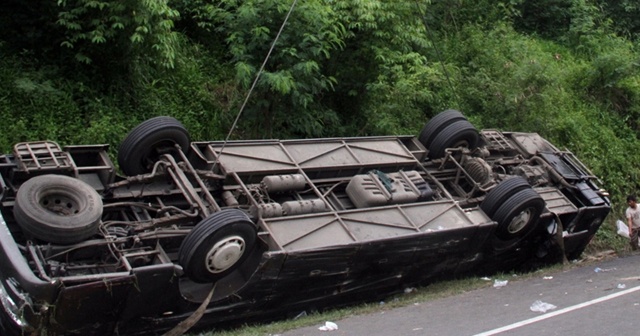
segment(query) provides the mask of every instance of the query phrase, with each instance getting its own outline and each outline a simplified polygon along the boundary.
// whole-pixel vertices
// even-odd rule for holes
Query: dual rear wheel
[[[528,183],[523,177],[513,177],[503,181],[491,190],[487,194],[480,207],[489,217],[498,223],[495,233],[494,248],[501,250],[511,248],[527,237],[530,233],[537,229],[540,217],[545,207],[545,202],[542,198]]]
[[[466,119],[462,113],[456,110],[446,110],[433,117],[423,128],[419,135],[418,139],[428,150],[428,157],[432,159],[438,159],[444,157],[448,148],[457,148],[462,147],[470,149],[474,149],[478,147],[480,143],[480,136],[474,126]]]

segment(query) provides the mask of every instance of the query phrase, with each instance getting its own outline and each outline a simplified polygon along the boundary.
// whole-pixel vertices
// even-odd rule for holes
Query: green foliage
[[[58,15],[57,24],[64,28],[65,39],[60,43],[64,47],[75,50],[75,59],[82,63],[88,63],[97,62],[103,65],[109,64],[114,56],[121,60],[126,56],[129,61],[136,60],[140,58],[147,62],[156,62],[166,67],[173,68],[176,57],[176,33],[172,30],[175,19],[179,17],[179,12],[169,7],[166,0],[118,1],[72,0],[57,0],[61,9]],[[95,44],[99,45],[106,44],[111,48],[94,48]]]
[[[219,117],[224,107],[223,100],[234,100],[237,94],[218,85],[211,85],[207,82],[219,76],[218,67],[195,49],[177,62],[174,71],[164,72],[147,68],[149,72],[138,75],[155,79],[149,84],[131,83],[129,87],[136,88],[124,98],[116,88],[108,95],[82,83],[64,79],[56,67],[35,69],[29,65],[34,63],[32,56],[24,54],[19,57],[6,57],[0,60],[0,116],[5,122],[0,144],[3,154],[9,151],[15,142],[47,139],[56,141],[62,145],[73,144],[107,143],[115,150],[128,131],[141,121],[157,115],[171,115],[182,121],[189,129],[194,139],[209,139],[222,138],[227,128]]]
[[[549,114],[556,114],[560,107],[555,104],[567,100],[568,94],[563,88],[562,78],[566,77],[566,66],[562,55],[566,50],[557,46],[555,50],[547,50],[549,46],[537,43],[536,40],[519,35],[508,26],[502,25],[487,31],[478,26],[469,26],[464,29],[454,38],[446,40],[444,46],[445,54],[449,55],[450,62],[461,65],[453,75],[456,80],[455,89],[462,103],[460,108],[470,114],[479,114],[478,122],[492,127],[503,128],[516,125],[523,131],[531,131],[549,121]],[[573,107],[567,106],[567,110]]]
[[[604,19],[597,5],[592,0],[545,0],[541,1],[519,0],[516,9],[519,14],[514,20],[514,25],[518,30],[539,35],[546,38],[561,40],[575,45],[579,44],[582,37],[598,33]]]
[[[399,2],[350,0],[336,3],[335,8],[349,33],[345,48],[332,57],[330,67],[334,69],[337,81],[336,91],[332,96],[332,102],[342,119],[354,126],[345,130],[348,134],[359,135],[393,133],[408,133],[416,128],[416,120],[422,126],[424,119],[424,110],[432,94],[429,87],[439,80],[441,74],[425,55],[431,45],[427,37],[422,15],[428,6],[414,2]]]
[[[13,143],[38,139],[48,139],[57,141],[61,143],[85,143],[92,140],[85,137],[87,128],[91,128],[91,119],[85,115],[73,96],[84,89],[77,84],[63,79],[55,79],[55,73],[51,73],[49,69],[35,71],[25,66],[24,61],[13,57],[5,57],[0,62],[0,115],[3,121],[3,136],[0,140],[0,146],[5,152],[9,150]]]
[[[240,98],[236,88],[227,86],[231,76],[231,70],[223,71],[215,60],[198,48],[181,46],[182,53],[173,71],[158,71],[153,68],[148,68],[149,73],[141,73],[140,76],[154,79],[148,83],[141,83],[135,87],[136,117],[126,121],[126,128],[130,129],[140,122],[154,116],[163,115],[170,115],[181,121],[190,132],[193,139],[222,139],[231,122],[224,112],[236,107]]]
[[[609,19],[611,26],[615,32],[622,36],[629,38],[636,41],[640,38],[640,3],[635,0],[620,0],[616,1],[600,0],[595,1]]]
[[[504,22],[508,22],[520,15],[520,6],[523,0],[432,0],[425,14],[425,19],[430,27],[441,30],[443,32],[448,33],[457,32],[465,26],[470,24],[481,26],[489,29],[497,23]]]
[[[260,130],[257,136],[273,137],[275,129],[288,136],[321,136],[326,134],[324,128],[340,127],[334,112],[320,105],[322,96],[333,89],[335,78],[329,74],[324,73],[324,64],[334,51],[343,47],[346,32],[331,7],[321,1],[305,1],[299,2],[277,42],[252,95],[250,103],[244,111],[246,119],[241,124],[241,129],[247,134]],[[233,14],[227,17],[223,28],[227,35],[227,41],[236,71],[236,80],[245,90],[249,89],[281,26],[289,9],[289,3],[282,3],[255,0],[242,2]]]

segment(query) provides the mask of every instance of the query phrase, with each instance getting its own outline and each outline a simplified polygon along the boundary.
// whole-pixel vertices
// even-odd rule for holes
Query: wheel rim
[[[81,209],[81,205],[78,200],[65,194],[55,193],[47,193],[42,196],[39,200],[41,207],[52,213],[59,216],[71,216],[78,213]]]
[[[209,272],[214,273],[220,273],[228,269],[232,266],[239,260],[240,260],[245,250],[246,245],[244,239],[239,236],[229,236],[231,237],[226,237],[216,243],[207,254],[206,259],[206,267]]]
[[[514,217],[511,221],[507,227],[507,231],[511,234],[515,234],[519,232],[524,229],[533,216],[534,208],[527,208]]]

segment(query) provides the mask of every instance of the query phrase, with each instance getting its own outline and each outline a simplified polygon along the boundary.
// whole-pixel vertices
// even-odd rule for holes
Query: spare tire
[[[164,116],[154,117],[143,122],[130,131],[121,144],[118,151],[118,161],[120,168],[125,175],[132,176],[147,173],[151,171],[153,166],[159,159],[160,155],[167,152],[175,152],[175,144],[179,145],[182,151],[186,152],[190,144],[190,137],[188,131],[179,121],[172,117]]]
[[[101,219],[103,208],[101,196],[90,186],[81,180],[61,175],[41,175],[28,180],[18,188],[13,211],[15,220],[26,234],[38,239],[55,244],[73,244],[84,240],[96,234]]]

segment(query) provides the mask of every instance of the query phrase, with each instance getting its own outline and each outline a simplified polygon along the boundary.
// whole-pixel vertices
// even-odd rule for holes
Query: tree
[[[173,31],[173,20],[179,18],[179,13],[168,6],[168,0],[114,1],[76,0],[57,0],[60,9],[56,23],[64,28],[64,39],[60,45],[74,51],[74,58],[81,63],[94,64],[104,73],[114,70],[127,70],[134,62],[156,63],[169,68],[174,67],[178,45],[177,33]]]

